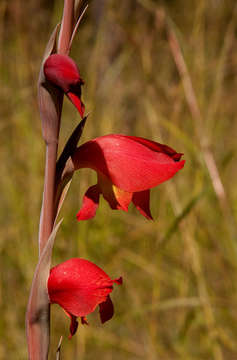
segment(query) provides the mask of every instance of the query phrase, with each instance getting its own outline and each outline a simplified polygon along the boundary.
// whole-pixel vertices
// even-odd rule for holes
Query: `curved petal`
[[[85,107],[83,103],[80,98],[80,96],[75,93],[69,91],[69,92],[66,93],[66,94],[70,100],[75,106],[79,112],[81,117],[82,118],[83,118],[85,109]]]
[[[91,168],[107,177],[114,185],[123,190],[129,192],[138,192],[152,188],[174,176],[176,172],[180,170],[184,165],[185,161],[179,161],[175,160],[164,152],[155,151],[141,143],[123,135],[107,135],[92,140],[84,144],[77,149],[72,158],[74,165],[76,169],[87,167]]]
[[[78,221],[91,219],[95,216],[99,203],[100,189],[99,191],[98,185],[94,185],[89,188],[85,194],[83,198],[83,201],[82,206],[77,215],[77,219]]]
[[[145,217],[150,220],[153,220],[153,218],[150,211],[150,190],[144,190],[146,191],[138,192],[134,193],[133,196],[132,201],[140,213]]]
[[[109,295],[108,295],[105,301],[99,304],[99,310],[101,322],[102,324],[111,319],[112,318],[114,313],[114,309],[113,304]]]
[[[76,333],[78,326],[78,324],[77,317],[69,313],[67,314],[69,315],[71,320],[70,327],[70,333],[69,338],[70,340],[75,333]]]
[[[134,141],[136,141],[146,146],[150,149],[157,152],[162,152],[172,157],[175,161],[179,161],[182,155],[183,155],[182,153],[178,153],[173,149],[170,147],[166,145],[149,140],[141,137],[131,136],[124,136]],[[121,135],[119,136],[123,136],[125,135]]]

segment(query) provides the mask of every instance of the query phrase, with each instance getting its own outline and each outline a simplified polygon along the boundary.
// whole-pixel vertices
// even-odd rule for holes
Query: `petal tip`
[[[145,218],[149,220],[153,220],[150,209],[150,191],[149,189],[144,191],[134,193],[133,195],[133,199],[132,200],[134,204],[137,209]]]
[[[77,213],[76,217],[78,221],[91,219],[95,217],[96,213],[99,203],[99,199],[100,193],[99,189],[97,185],[93,185],[88,189],[83,198],[83,201],[82,206],[78,213]]]
[[[120,277],[113,280],[113,282],[119,285],[122,285],[123,283],[123,279],[120,275]]]
[[[76,94],[72,92],[67,92],[67,94],[66,94],[70,100],[74,105],[77,109],[82,119],[83,119],[85,110],[85,106],[83,102],[81,101],[80,96],[79,96]]]
[[[111,319],[112,318],[114,313],[114,309],[113,304],[109,295],[108,294],[106,301],[103,302],[99,304],[99,310],[101,322],[103,324],[107,321]]]
[[[154,221],[154,219],[151,214],[149,215],[145,213],[141,214],[148,220],[150,221]]]
[[[69,315],[71,319],[70,330],[70,334],[68,337],[70,340],[74,334],[75,335],[76,332],[78,327],[78,322],[75,316],[70,314]]]
[[[82,211],[81,210],[77,213],[76,218],[78,222],[82,221],[89,220],[95,217],[95,214],[91,215],[90,213],[90,216],[89,216]]]

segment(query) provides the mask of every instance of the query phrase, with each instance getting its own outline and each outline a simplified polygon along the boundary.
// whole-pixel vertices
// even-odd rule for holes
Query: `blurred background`
[[[137,0],[115,1],[95,0],[89,2],[89,8],[81,24],[74,42],[71,55],[78,64],[84,81],[83,96],[87,111],[91,111],[83,136],[83,141],[112,132],[146,137],[167,144],[183,154],[187,164],[174,178],[152,190],[151,207],[155,222],[146,221],[131,205],[128,213],[111,210],[103,198],[96,216],[92,221],[77,223],[75,216],[80,207],[83,194],[96,178],[92,170],[82,170],[75,175],[62,211],[64,220],[56,239],[53,256],[53,265],[75,256],[87,258],[103,268],[113,278],[123,276],[124,286],[114,288],[112,295],[115,311],[114,319],[101,326],[97,312],[87,316],[91,326],[80,326],[76,335],[69,342],[69,320],[58,305],[51,306],[51,348],[50,359],[55,359],[55,353],[60,336],[64,336],[62,351],[63,359],[94,360],[97,356],[107,360],[113,359],[170,360],[180,359],[221,360],[237,359],[237,231],[236,143],[237,49],[237,6],[234,0],[189,1],[181,0]],[[0,215],[0,359],[13,359],[22,360],[27,358],[24,322],[27,300],[38,253],[37,235],[43,185],[45,148],[41,135],[41,125],[37,104],[37,78],[45,46],[52,31],[62,14],[63,0],[0,1],[0,140],[1,188]],[[65,98],[60,139],[60,150],[79,120],[78,112]]]

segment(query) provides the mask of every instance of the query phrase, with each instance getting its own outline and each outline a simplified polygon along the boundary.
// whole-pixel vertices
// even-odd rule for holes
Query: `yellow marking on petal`
[[[99,173],[98,178],[98,184],[100,188],[104,198],[108,201],[112,209],[121,209],[125,211],[127,211],[130,203],[131,202],[133,193],[130,193],[121,189],[116,186],[106,177]]]
[[[121,208],[126,211],[128,211],[127,210],[132,198],[132,193],[125,191],[119,188],[114,185],[112,185],[113,192],[115,197],[117,201],[121,206]]]

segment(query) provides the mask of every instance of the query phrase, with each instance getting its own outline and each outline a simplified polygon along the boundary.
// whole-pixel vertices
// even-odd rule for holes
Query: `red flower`
[[[95,264],[87,260],[79,258],[73,258],[56,266],[51,269],[48,281],[48,291],[50,303],[56,303],[60,305],[71,319],[70,332],[71,333],[70,338],[75,334],[78,326],[77,317],[80,317],[82,324],[87,324],[86,316],[95,310],[98,304],[99,306],[100,317],[102,324],[112,318],[114,312],[113,305],[109,295],[113,289],[113,283],[122,284],[122,278],[111,280],[107,274]]]
[[[61,89],[68,97],[78,110],[82,118],[83,118],[85,107],[81,100],[81,87],[84,83],[80,76],[79,70],[76,64],[69,56],[57,54],[53,54],[47,58],[44,64],[44,71],[45,77],[48,81],[52,83]]]
[[[76,216],[78,220],[86,220],[94,217],[99,203],[99,197],[101,193],[112,209],[121,209],[128,212],[128,206],[132,201],[140,213],[148,219],[152,219],[149,203],[150,193],[150,189],[169,179],[174,176],[176,172],[183,168],[185,161],[179,161],[182,155],[169,147],[143,138],[130,136],[112,134],[96,138],[78,147],[72,158],[75,169],[86,168],[90,168],[96,171],[98,176],[98,180],[97,184],[89,188],[84,196],[82,207]]]

